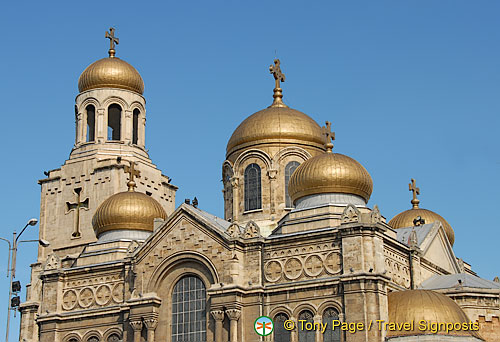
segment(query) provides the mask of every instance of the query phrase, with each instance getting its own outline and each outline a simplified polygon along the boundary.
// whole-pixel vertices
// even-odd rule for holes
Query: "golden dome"
[[[167,215],[165,211],[159,203],[151,197],[143,193],[135,192],[132,190],[118,193],[113,195],[104,201],[98,208],[93,216],[92,223],[96,236],[108,231],[117,230],[139,230],[152,232],[154,227],[154,218],[166,219]]]
[[[433,334],[429,329],[425,330],[419,330],[419,321],[424,320],[427,322],[448,323],[470,323],[469,319],[462,309],[451,299],[440,293],[428,290],[408,290],[406,291],[392,292],[388,294],[388,300],[389,322],[394,323],[399,323],[414,322],[413,330],[407,331],[403,329],[396,331],[388,331],[387,337],[407,336]],[[436,333],[440,335],[471,336],[481,339],[477,331],[465,330],[458,330],[447,331],[445,330]]]
[[[289,143],[311,145],[323,149],[324,139],[321,128],[314,120],[307,115],[301,112],[285,106],[277,106],[273,105],[263,110],[257,112],[245,119],[236,129],[233,133],[227,145],[227,157],[235,150],[239,148],[261,143],[281,143],[285,142]]]
[[[421,208],[414,208],[407,210],[400,213],[390,220],[388,224],[395,229],[414,226],[413,220],[419,216],[426,221],[424,223],[431,223],[436,221],[440,221],[443,226],[445,232],[451,245],[453,246],[455,238],[453,229],[449,223],[441,216],[433,211]]]
[[[420,188],[417,187],[415,179],[412,178],[409,187],[409,191],[413,192],[413,197],[411,201],[412,209],[400,213],[390,220],[388,224],[395,229],[401,228],[410,227],[414,226],[414,219],[420,216],[426,223],[431,223],[436,221],[440,221],[443,226],[445,232],[451,245],[453,246],[455,238],[453,230],[451,226],[443,217],[436,213],[430,210],[419,208],[420,201],[417,197],[420,193]]]
[[[79,91],[83,92],[87,90],[99,88],[118,88],[133,91],[143,95],[144,89],[144,83],[141,76],[135,68],[126,62],[116,57],[107,57],[99,60],[93,63],[84,70],[80,76],[78,83]]]
[[[327,193],[339,193],[354,194],[362,197],[367,203],[371,195],[373,187],[371,176],[363,166],[355,160],[347,156],[333,152],[329,151],[316,156],[309,159],[300,165],[291,176],[288,187],[289,194],[293,201],[309,195]]]

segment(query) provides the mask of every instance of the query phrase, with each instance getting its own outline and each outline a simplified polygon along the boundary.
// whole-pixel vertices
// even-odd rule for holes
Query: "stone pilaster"
[[[223,342],[222,339],[224,314],[224,311],[220,310],[214,310],[210,312],[215,321],[215,334],[214,332],[215,338],[215,342]]]
[[[138,320],[134,320],[136,321],[131,321],[129,322],[132,327],[134,331],[134,337],[133,342],[141,342],[141,334],[143,325],[142,321]]]
[[[230,342],[237,342],[238,340],[238,322],[241,315],[241,310],[237,309],[229,309],[225,311],[227,315],[230,320]]]
[[[270,211],[271,215],[276,213],[275,204],[275,190],[274,190],[276,186],[275,182],[276,180],[277,170],[273,169],[268,170],[268,174],[270,185]]]
[[[239,178],[235,176],[234,176],[230,179],[231,183],[233,194],[232,193],[233,205],[232,222],[237,222],[239,215],[240,202],[239,201]]]
[[[146,318],[148,319],[144,319],[144,324],[146,325],[147,331],[147,342],[154,342],[155,340],[155,330],[158,324],[158,320],[155,318]]]

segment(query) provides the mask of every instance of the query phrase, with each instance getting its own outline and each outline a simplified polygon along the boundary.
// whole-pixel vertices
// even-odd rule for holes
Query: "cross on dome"
[[[130,161],[130,166],[125,166],[124,168],[124,172],[129,174],[129,180],[127,184],[128,186],[128,191],[134,191],[134,189],[136,186],[136,184],[134,180],[135,177],[140,178],[140,171],[134,168],[136,163],[132,161]]]
[[[411,200],[412,206],[413,204],[413,209],[418,209],[419,207],[419,202],[420,202],[417,197],[420,193],[420,188],[417,187],[415,179],[411,178],[411,183],[409,183],[409,191],[411,191],[413,196],[413,199]]]
[[[105,34],[105,38],[111,39],[110,40],[110,48],[108,52],[110,58],[116,57],[115,56],[115,44],[119,44],[119,38],[115,37],[115,30],[112,26]]]
[[[327,150],[327,152],[332,152],[333,146],[333,142],[335,139],[335,132],[333,132],[331,126],[331,122],[327,121],[325,123],[326,126],[323,126],[322,129],[323,133],[325,136],[325,146]]]

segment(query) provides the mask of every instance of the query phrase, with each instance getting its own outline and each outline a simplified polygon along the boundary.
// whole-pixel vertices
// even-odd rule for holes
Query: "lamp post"
[[[9,246],[9,254],[7,275],[8,277],[10,273],[9,290],[8,307],[7,318],[6,333],[6,337],[5,341],[8,342],[9,337],[10,317],[10,313],[13,309],[11,304],[12,296],[12,292],[13,279],[15,278],[16,264],[17,251],[19,243],[26,242],[38,242],[42,247],[46,247],[50,244],[44,240],[32,240],[18,241],[20,237],[25,230],[29,226],[35,226],[39,220],[32,218],[26,224],[19,234],[18,236],[14,230],[13,235],[12,244],[9,240],[0,237],[0,240],[6,241]]]

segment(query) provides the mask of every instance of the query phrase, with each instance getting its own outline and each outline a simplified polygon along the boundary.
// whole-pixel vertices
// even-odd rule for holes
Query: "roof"
[[[397,234],[397,240],[407,245],[410,237],[410,234],[414,228],[417,236],[417,246],[419,246],[419,248],[426,237],[431,231],[434,225],[433,223],[428,223],[430,224],[425,224],[420,226],[414,227],[399,228],[395,230]]]
[[[207,212],[196,207],[189,205],[181,204],[184,208],[197,214],[218,228],[222,231],[226,231],[231,224],[231,222],[229,222],[221,218]]]
[[[440,275],[435,275],[428,279],[423,282],[420,287],[423,289],[439,289],[454,288],[458,286],[473,288],[494,289],[500,289],[500,283],[481,278],[470,274],[464,273],[458,273],[460,274]],[[461,283],[458,283],[460,279]]]

